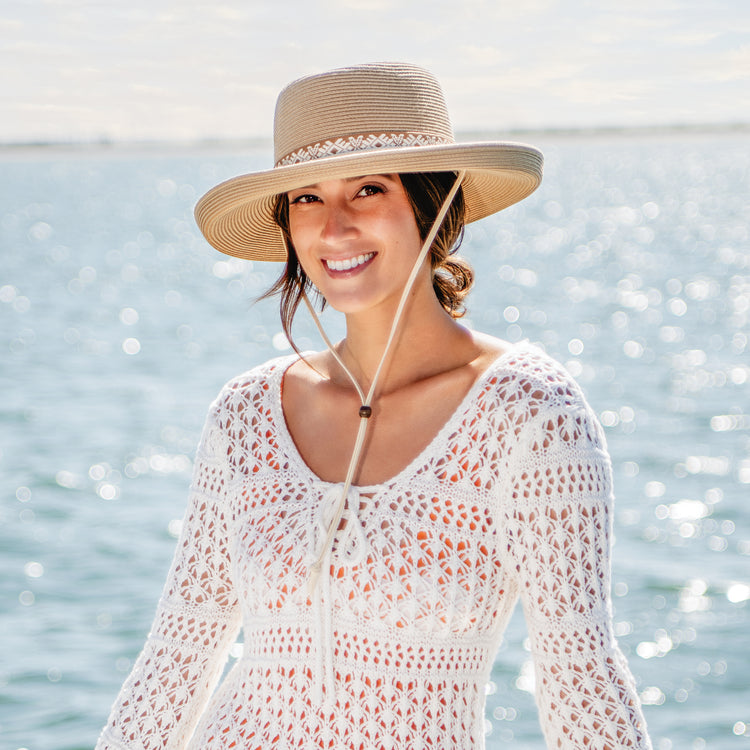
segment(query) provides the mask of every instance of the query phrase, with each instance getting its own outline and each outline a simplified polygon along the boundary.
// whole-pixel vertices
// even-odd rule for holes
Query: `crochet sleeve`
[[[526,406],[524,423],[517,426],[518,443],[511,462],[510,498],[507,517],[508,551],[516,574],[531,645],[535,672],[535,697],[547,746],[564,750],[610,750],[651,748],[633,679],[612,632],[610,592],[610,551],[612,490],[611,467],[601,427],[574,382],[560,371],[545,379],[532,379],[524,384]]]
[[[228,545],[228,517],[225,498],[230,475],[229,467],[231,452],[225,413],[217,401],[210,411],[197,452],[188,506],[177,548],[148,639],[117,699],[97,745],[97,750],[184,748],[208,699],[220,676],[231,644],[236,636],[239,621],[238,604],[231,578]]]

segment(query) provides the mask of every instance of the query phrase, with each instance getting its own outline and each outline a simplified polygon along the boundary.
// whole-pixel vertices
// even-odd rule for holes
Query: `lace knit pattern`
[[[212,406],[200,444],[183,531],[149,638],[114,706],[97,749],[211,748],[426,748],[464,750],[483,747],[484,697],[493,659],[517,599],[522,601],[533,651],[540,722],[549,748],[578,749],[650,748],[633,682],[612,635],[609,590],[611,472],[602,431],[573,380],[555,363],[534,347],[520,346],[499,358],[479,379],[430,445],[394,478],[377,486],[354,487],[317,591],[307,592],[307,574],[342,486],[320,481],[303,462],[286,428],[281,407],[282,376],[294,357],[276,359],[228,383]],[[219,686],[214,689],[241,624],[245,651]]]

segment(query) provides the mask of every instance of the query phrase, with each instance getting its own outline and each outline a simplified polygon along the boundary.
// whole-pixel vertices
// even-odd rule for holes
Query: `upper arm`
[[[536,391],[534,413],[519,432],[519,445],[511,462],[505,521],[507,551],[519,587],[535,665],[536,695],[541,721],[550,747],[577,748],[649,748],[649,744],[633,681],[612,633],[610,598],[610,562],[612,499],[611,465],[600,425],[574,384]]]
[[[213,406],[206,421],[196,457],[188,505],[179,540],[148,639],[112,708],[107,726],[101,736],[97,748],[103,750],[118,747],[160,748],[182,747],[191,733],[220,675],[230,646],[236,635],[239,619],[238,601],[232,578],[230,544],[231,508],[228,491],[231,480],[231,442],[222,423],[222,407],[217,401]]]

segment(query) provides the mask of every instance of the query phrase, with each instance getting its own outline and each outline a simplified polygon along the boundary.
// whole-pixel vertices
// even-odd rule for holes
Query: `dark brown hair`
[[[465,221],[465,207],[462,189],[459,188],[430,250],[430,261],[432,269],[433,288],[443,308],[455,319],[466,313],[462,302],[472,286],[474,277],[473,270],[466,260],[455,255],[462,241]],[[287,263],[284,271],[274,284],[261,298],[280,294],[280,311],[283,330],[290,342],[292,321],[302,300],[302,291],[309,293],[315,290],[299,262],[292,241],[289,225],[289,205],[286,193],[277,196],[274,207],[274,219],[282,231],[288,251]],[[399,175],[413,210],[421,239],[425,240],[446,197],[456,178],[455,173],[447,172],[405,174]],[[317,294],[322,310],[325,306],[325,300]]]

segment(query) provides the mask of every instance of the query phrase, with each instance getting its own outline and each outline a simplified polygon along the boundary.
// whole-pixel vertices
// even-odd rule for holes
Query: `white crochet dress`
[[[602,431],[575,383],[553,360],[526,344],[498,358],[479,379],[430,445],[394,478],[379,485],[351,488],[342,525],[314,592],[308,593],[307,578],[341,486],[320,481],[303,462],[286,428],[281,406],[281,378],[295,357],[275,359],[231,381],[212,405],[197,455],[190,500],[178,547],[149,638],[114,706],[97,748],[238,748],[420,749],[465,750],[484,747],[485,688],[503,632],[519,595],[525,612],[535,665],[539,717],[549,748],[580,749],[650,748],[632,679],[611,631],[609,555],[611,516],[611,471]],[[244,651],[219,687],[215,687],[241,625]]]

